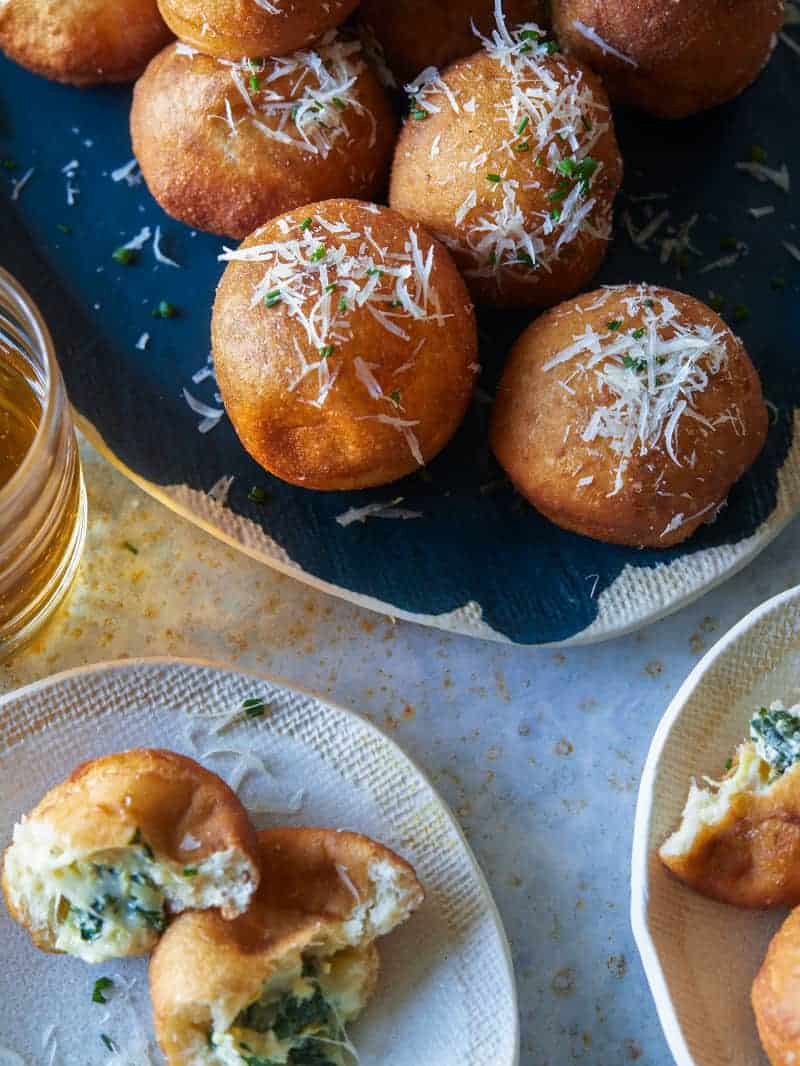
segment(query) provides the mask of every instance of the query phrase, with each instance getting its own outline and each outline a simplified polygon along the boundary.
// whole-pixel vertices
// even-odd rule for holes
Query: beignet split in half
[[[4,854],[2,885],[9,911],[42,950],[72,954],[92,963],[149,952],[162,934],[171,915],[188,909],[216,907],[228,919],[246,910],[259,880],[256,837],[240,800],[224,781],[192,760],[164,750],[136,749],[86,762],[50,791],[14,829],[13,842]]]
[[[720,901],[744,907],[759,908],[800,904],[800,718],[800,705],[789,708],[777,701],[769,708],[761,707],[750,721],[750,740],[740,745],[734,758],[728,761],[728,773],[719,783],[707,779],[705,789],[692,782],[680,826],[662,846],[659,853],[663,862],[675,875],[701,893]]]
[[[374,940],[392,931],[420,905],[424,893],[411,867],[391,851],[361,835],[325,829],[278,828],[258,833],[263,874],[260,887],[247,913],[229,923],[213,911],[187,913],[176,919],[155,950],[149,967],[156,1036],[170,1066],[269,1066],[273,1064],[339,1066],[349,1063],[345,1026],[360,1014],[376,985],[379,962]]]

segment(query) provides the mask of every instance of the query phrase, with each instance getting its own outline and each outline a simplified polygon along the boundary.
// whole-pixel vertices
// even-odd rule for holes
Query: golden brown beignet
[[[149,969],[156,1035],[170,1066],[182,1066],[236,1062],[240,1051],[285,1062],[289,1048],[316,1037],[334,1062],[340,1028],[359,1014],[374,988],[379,963],[373,940],[390,932],[421,904],[424,893],[410,865],[383,846],[358,834],[324,829],[280,829],[259,832],[262,872],[261,885],[246,915],[226,923],[214,912],[188,913],[175,920],[153,955]]]
[[[172,36],[160,15],[156,0],[0,0],[0,48],[8,57],[34,73],[50,79],[82,86],[106,82],[129,82],[138,76],[151,58]]]
[[[255,834],[239,798],[221,779],[192,760],[172,752],[153,749],[136,749],[88,761],[48,792],[39,803],[15,828],[13,842],[4,855],[2,885],[10,915],[28,930],[34,943],[43,950],[72,953],[90,962],[149,952],[163,930],[170,914],[191,907],[219,907],[227,919],[245,910],[259,881]]]
[[[471,395],[477,355],[476,326],[467,291],[448,253],[423,230],[388,209],[350,200],[332,200],[304,207],[269,222],[233,252],[217,292],[212,323],[212,346],[217,377],[227,412],[245,448],[265,469],[288,482],[315,489],[355,489],[393,481],[417,469],[444,447],[460,423]]]
[[[660,287],[635,285],[607,287],[566,302],[537,319],[515,343],[505,368],[493,410],[490,437],[492,449],[520,493],[557,525],[599,540],[634,546],[667,547],[682,541],[715,515],[733,485],[751,465],[764,445],[768,419],[759,379],[742,343],[716,314],[694,298]]]
[[[789,1066],[800,1061],[800,909],[794,909],[770,942],[767,954],[753,984],[751,998],[762,1046],[772,1066]]]
[[[457,59],[473,54],[481,47],[472,24],[482,33],[488,34],[494,26],[494,0],[391,0],[362,0],[359,10],[359,20],[381,48],[388,66],[401,84],[409,82],[428,66],[442,69]],[[542,0],[504,0],[503,8],[508,25],[512,27],[523,22],[535,22],[543,26],[547,7]]]
[[[298,52],[282,59],[231,63],[189,51],[184,45],[168,46],[150,65],[136,86],[131,114],[132,145],[151,193],[168,213],[191,226],[241,239],[270,218],[301,205],[339,196],[370,199],[380,196],[386,182],[396,130],[396,120],[384,91],[363,59],[359,43],[342,39],[332,33],[312,51]]]
[[[554,53],[534,26],[510,32],[495,31],[494,41],[475,56],[456,62],[438,77],[413,88],[411,111],[401,131],[392,172],[389,205],[408,218],[421,223],[450,248],[476,301],[504,307],[547,307],[565,298],[586,283],[604,259],[611,230],[612,203],[622,180],[622,165],[606,94],[599,79],[579,61]]]
[[[563,48],[587,62],[603,76],[612,98],[660,117],[679,118],[716,106],[735,97],[754,81],[770,57],[784,17],[782,0],[638,0],[634,5],[627,0],[556,0],[553,5],[554,30]]]
[[[323,4],[316,0],[158,0],[162,16],[178,38],[203,53],[239,61],[242,57],[283,56],[306,46],[343,22],[358,4],[358,0],[327,0]]]

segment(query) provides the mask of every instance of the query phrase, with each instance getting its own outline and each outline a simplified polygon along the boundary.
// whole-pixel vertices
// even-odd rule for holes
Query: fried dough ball
[[[192,760],[165,750],[135,749],[86,762],[47,793],[37,806],[14,827],[13,842],[3,857],[2,887],[9,911],[42,950],[75,955],[90,963],[148,953],[163,931],[170,915],[188,908],[218,907],[227,919],[245,911],[259,880],[256,837],[240,800],[224,781]]]
[[[726,903],[749,908],[763,908],[800,903],[800,765],[797,761],[800,735],[800,706],[787,709],[778,701],[769,708],[760,708],[750,721],[750,740],[741,744],[721,783],[703,788],[692,782],[680,826],[658,851],[662,861],[673,874],[700,893]]]
[[[61,4],[39,0],[0,0],[0,48],[8,57],[27,69],[46,78],[80,86],[109,82],[131,81],[139,75],[150,59],[172,36],[159,13],[156,0],[67,0]]]
[[[412,86],[412,105],[397,146],[390,188],[390,205],[402,214],[425,225],[451,249],[476,301],[504,307],[547,307],[582,287],[599,267],[605,255],[611,228],[612,203],[622,180],[622,165],[606,95],[599,79],[578,61],[553,53],[536,28],[523,27],[512,32],[497,30],[482,52],[452,65],[440,77]]]
[[[518,339],[505,368],[492,414],[491,447],[520,493],[556,525],[599,540],[632,546],[669,547],[687,539],[702,523],[712,520],[733,485],[752,464],[764,444],[768,419],[758,376],[741,342],[715,313],[694,298],[662,288],[634,285],[604,288],[568,302],[538,318]]]
[[[151,193],[169,214],[196,228],[241,239],[266,220],[301,205],[333,197],[376,198],[385,187],[397,125],[387,95],[362,57],[359,43],[340,39],[333,32],[313,51],[303,51],[281,59],[233,63],[190,52],[182,45],[167,47],[150,65],[136,86],[131,114],[131,130],[134,150]]]
[[[644,0],[556,0],[553,6],[554,30],[563,48],[582,59],[602,75],[612,98],[662,118],[680,118],[718,105],[736,97],[755,80],[769,59],[784,17],[782,0]]]
[[[359,10],[359,17],[369,36],[377,42],[391,71],[402,84],[409,82],[427,67],[443,68],[455,60],[473,54],[481,46],[472,23],[480,33],[489,33],[494,24],[494,0],[393,0],[392,4],[384,0],[362,0]],[[542,0],[504,0],[503,9],[509,26],[527,22],[543,23],[546,5]]]
[[[293,484],[324,490],[358,489],[390,482],[419,468],[443,448],[460,424],[472,391],[477,355],[476,325],[467,291],[447,251],[423,230],[388,209],[350,200],[331,200],[301,208],[268,223],[223,258],[230,260],[217,292],[212,321],[212,343],[215,369],[225,407],[244,447],[267,471]]]
[[[765,959],[753,983],[751,997],[761,1044],[772,1066],[790,1066],[800,1060],[800,908],[792,912],[772,939]]]
[[[237,1060],[242,1049],[260,1062],[300,1062],[299,1050],[325,1052],[325,1062],[345,1066],[338,1046],[346,1042],[345,1025],[361,1013],[377,982],[379,961],[374,941],[405,921],[422,902],[423,891],[410,865],[382,845],[357,834],[326,829],[279,829],[258,833],[263,877],[249,912],[232,922],[225,922],[214,912],[188,913],[175,921],[160,943],[149,965],[156,1036],[170,1066],[200,1066]]]
[[[306,46],[343,22],[357,6],[359,0],[327,0],[323,4],[316,0],[158,0],[162,16],[178,38],[203,53],[238,61],[243,57],[283,56]]]

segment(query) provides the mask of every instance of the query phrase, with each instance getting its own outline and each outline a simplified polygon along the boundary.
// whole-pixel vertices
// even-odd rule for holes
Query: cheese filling
[[[207,1042],[213,1053],[209,1061],[231,1066],[346,1066],[356,1056],[345,1030],[346,1024],[356,1018],[364,1007],[369,979],[369,949],[347,948],[327,958],[317,958],[310,953],[298,954],[292,963],[265,983],[261,997],[239,1013],[228,1030],[220,1033],[212,1029]]]

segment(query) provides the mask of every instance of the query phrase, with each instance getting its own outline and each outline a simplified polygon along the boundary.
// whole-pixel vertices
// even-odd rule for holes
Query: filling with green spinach
[[[778,777],[800,760],[800,705],[787,709],[781,702],[775,702],[769,708],[761,707],[750,720],[750,739],[755,743],[757,753],[771,768],[771,780]]]

